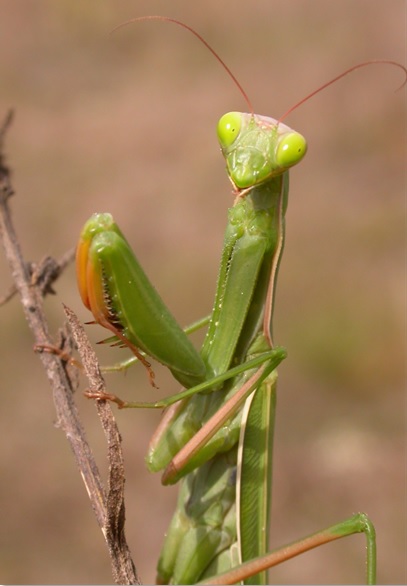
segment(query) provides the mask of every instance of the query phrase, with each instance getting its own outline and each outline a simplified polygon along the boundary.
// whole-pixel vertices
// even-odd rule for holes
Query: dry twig
[[[96,518],[106,540],[111,561],[113,577],[117,584],[140,584],[124,534],[124,470],[120,435],[110,406],[104,401],[97,401],[96,406],[108,444],[109,474],[107,492],[103,486],[99,471],[87,440],[73,396],[74,389],[66,368],[66,363],[58,353],[40,352],[39,357],[45,369],[53,391],[53,398],[57,416],[58,426],[63,430],[75,456],[76,461],[87,490]],[[3,151],[4,139],[12,119],[12,113],[9,113],[0,129],[0,235],[13,279],[15,289],[19,295],[26,319],[34,337],[36,346],[55,346],[49,332],[43,308],[43,296],[52,291],[52,284],[69,261],[69,253],[58,263],[51,259],[47,259],[34,268],[24,260],[18,238],[13,225],[8,201],[13,193],[9,169],[5,162]],[[104,384],[95,355],[78,320],[71,310],[64,308],[91,387],[97,390],[103,390]],[[10,289],[7,297],[13,296]]]

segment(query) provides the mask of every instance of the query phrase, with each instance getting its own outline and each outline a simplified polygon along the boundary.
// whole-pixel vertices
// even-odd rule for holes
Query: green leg
[[[376,536],[374,526],[366,514],[359,513],[342,522],[287,545],[264,556],[246,562],[230,571],[209,579],[201,583],[210,584],[233,584],[238,583],[250,576],[264,570],[272,567],[319,546],[343,537],[363,532],[366,538],[366,565],[367,569],[366,580],[367,584],[371,585],[376,584]]]

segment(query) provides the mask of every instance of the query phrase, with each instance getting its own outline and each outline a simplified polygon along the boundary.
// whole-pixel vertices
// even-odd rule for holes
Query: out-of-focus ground
[[[247,90],[258,113],[278,117],[294,103],[351,64],[374,58],[405,59],[405,2],[298,0],[208,1],[204,3],[122,0],[74,2],[4,0],[0,10],[0,115],[15,107],[16,118],[7,140],[7,155],[14,172],[13,216],[27,257],[35,261],[48,254],[58,257],[75,243],[83,222],[95,211],[111,211],[132,243],[153,281],[182,324],[210,311],[227,209],[233,202],[215,134],[216,121],[225,111],[247,108],[237,90],[210,54],[182,29],[151,22],[123,30],[111,42],[107,33],[124,19],[143,14],[167,14],[192,24],[216,48]],[[275,448],[272,548],[363,510],[370,514],[377,526],[380,583],[406,583],[405,530],[406,509],[405,426],[405,107],[403,93],[393,93],[402,80],[401,71],[376,65],[352,74],[293,113],[286,122],[309,138],[308,157],[292,172],[285,252],[279,278],[274,330],[276,341],[288,348],[289,358],[280,368],[279,401]],[[16,298],[0,310],[1,466],[0,582],[5,583],[111,583],[111,575],[105,546],[65,437],[56,427],[51,395]],[[149,438],[160,416],[156,412],[117,412],[127,465],[127,535],[143,581],[153,581],[155,561],[175,502],[176,489],[161,488],[159,477],[147,474],[143,460]],[[362,583],[365,562],[363,537],[357,536],[320,549],[272,570],[271,579],[278,583]],[[45,301],[53,330],[62,323],[62,301],[72,307],[84,322],[90,319],[76,292],[73,266],[57,282],[58,295]],[[108,377],[108,387],[124,397],[153,397],[143,371]],[[93,405],[78,394],[77,401],[101,469],[105,470],[105,445]],[[161,369],[157,373],[162,395],[178,388]],[[11,281],[3,256],[0,260],[0,295]],[[99,349],[104,363],[118,360],[125,351]],[[99,327],[88,328],[94,341],[104,337]]]

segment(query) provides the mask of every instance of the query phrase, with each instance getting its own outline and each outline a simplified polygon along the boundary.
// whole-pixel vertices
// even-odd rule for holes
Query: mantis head
[[[249,188],[269,180],[285,171],[302,160],[307,150],[307,144],[304,137],[280,122],[272,118],[245,113],[235,112],[230,112],[221,117],[218,123],[217,132],[220,145],[225,158],[229,177],[238,190]]]

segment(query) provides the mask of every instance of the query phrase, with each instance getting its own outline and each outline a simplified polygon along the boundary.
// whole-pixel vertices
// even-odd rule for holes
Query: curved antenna
[[[212,54],[229,76],[237,87],[244,99],[252,115],[254,115],[254,111],[250,99],[240,83],[230,69],[218,54],[200,34],[190,26],[179,20],[169,17],[157,15],[149,15],[134,18],[122,23],[113,29],[110,34],[114,33],[118,30],[128,25],[138,22],[150,20],[158,20],[175,24],[185,29],[194,35]]]
[[[407,82],[407,68],[395,61],[383,59],[384,60],[371,60],[354,65],[313,91],[290,108],[279,118],[278,122],[281,122],[291,113],[314,96],[339,80],[354,71],[363,67],[378,64],[383,64],[392,65],[402,69],[405,75],[405,78],[403,82],[395,91],[399,91]]]

